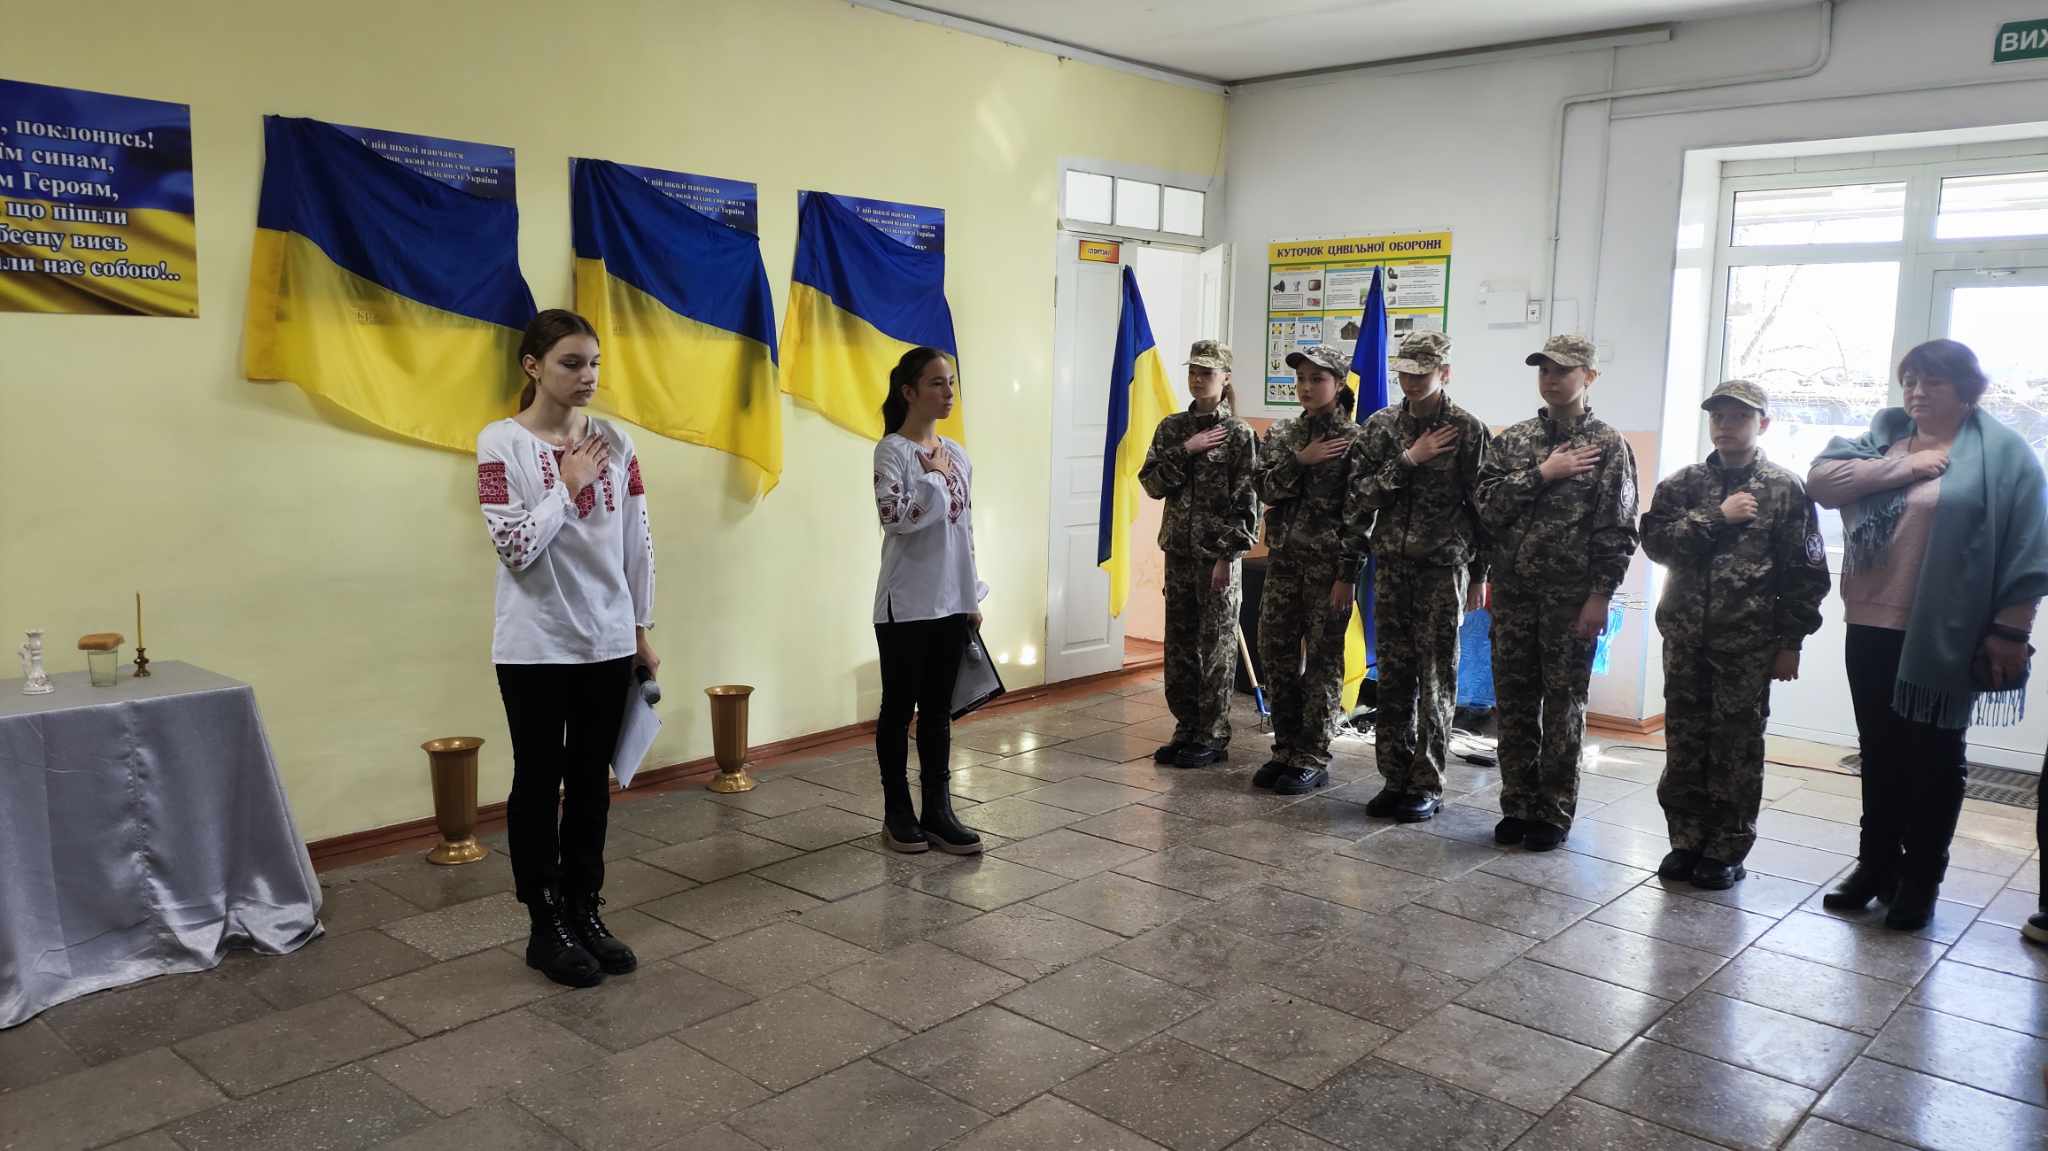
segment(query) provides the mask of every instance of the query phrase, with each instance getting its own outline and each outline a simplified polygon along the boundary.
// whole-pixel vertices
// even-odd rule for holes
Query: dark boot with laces
[[[616,975],[631,972],[637,967],[637,958],[629,946],[614,936],[601,919],[600,910],[605,901],[600,895],[589,893],[567,898],[566,916],[570,929],[584,949],[592,955],[605,974]]]
[[[595,957],[581,944],[567,922],[564,905],[558,892],[548,888],[527,901],[531,924],[530,936],[526,952],[527,966],[538,969],[552,981],[572,987],[590,987],[602,982],[604,976]]]

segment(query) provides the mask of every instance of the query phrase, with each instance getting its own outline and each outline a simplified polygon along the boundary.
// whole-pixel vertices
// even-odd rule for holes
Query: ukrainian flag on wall
[[[1355,415],[1361,426],[1370,415],[1388,405],[1387,381],[1389,354],[1389,337],[1382,278],[1384,268],[1376,268],[1364,308],[1349,374],[1356,398]],[[1368,555],[1366,569],[1358,588],[1353,613],[1347,628],[1341,701],[1346,711],[1355,708],[1362,684],[1374,663],[1374,560]]]
[[[1137,478],[1159,423],[1175,409],[1175,401],[1150,327],[1133,269],[1123,268],[1122,302],[1110,384],[1098,534],[1098,564],[1110,574],[1110,611],[1118,617],[1126,605],[1130,585],[1131,525],[1138,517],[1142,490]]]
[[[476,434],[486,423],[513,413],[521,383],[515,354],[524,327],[537,310],[517,263],[517,204],[473,196],[390,161],[331,125],[308,118],[265,117],[266,154],[245,324],[245,374],[252,380],[287,380],[393,433],[462,452],[473,452]]]
[[[958,361],[951,311],[944,295],[944,253],[919,251],[885,234],[827,193],[811,192],[803,197],[789,303],[783,330],[782,386],[794,399],[847,429],[878,441],[885,434],[880,409],[888,391],[889,372],[909,349],[930,345]],[[952,415],[938,424],[939,432],[965,443],[964,402],[956,402]]]
[[[712,220],[615,163],[587,159],[574,162],[573,217],[577,306],[597,330],[603,354],[606,403],[623,418],[662,435],[738,455],[758,467],[772,489],[782,467],[781,401],[775,385],[776,346],[772,299],[757,237]]]

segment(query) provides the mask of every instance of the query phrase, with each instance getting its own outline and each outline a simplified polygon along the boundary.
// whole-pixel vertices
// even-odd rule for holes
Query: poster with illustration
[[[1272,243],[1268,249],[1268,299],[1265,402],[1269,406],[1297,406],[1294,372],[1285,365],[1286,354],[1319,343],[1337,347],[1349,358],[1357,343],[1365,303],[1376,270],[1383,271],[1390,342],[1409,331],[1446,331],[1447,325],[1449,274],[1452,244],[1450,232],[1366,235]]]

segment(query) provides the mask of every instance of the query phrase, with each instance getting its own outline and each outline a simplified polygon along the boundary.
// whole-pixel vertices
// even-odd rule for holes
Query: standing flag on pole
[[[1123,268],[1121,311],[1110,382],[1098,532],[1098,565],[1110,572],[1110,614],[1119,617],[1127,602],[1130,581],[1131,525],[1138,517],[1141,495],[1138,475],[1159,423],[1174,410],[1174,399],[1149,324],[1133,269]]]
[[[387,158],[333,125],[310,119],[267,116],[264,121],[265,155],[244,331],[244,373],[251,380],[287,380],[388,431],[457,451],[473,451],[477,433],[488,423],[511,414],[521,385],[515,350],[536,307],[518,266],[516,202],[463,191]]]
[[[843,427],[877,441],[885,435],[880,407],[887,395],[889,373],[904,354],[917,346],[932,346],[958,361],[952,317],[944,292],[945,258],[942,251],[920,251],[880,230],[832,195],[816,191],[803,194],[789,301],[783,331],[782,388],[796,400]],[[953,414],[937,424],[940,433],[965,443],[964,404],[956,404]]]
[[[782,466],[781,399],[775,383],[776,338],[771,295],[757,237],[710,218],[666,194],[628,168],[601,160],[575,160],[572,183],[576,303],[597,329],[604,352],[609,404],[620,416],[661,435],[734,454],[758,467],[766,489],[775,487]]]
[[[1382,278],[1385,268],[1376,268],[1364,309],[1349,374],[1357,399],[1355,415],[1361,426],[1369,415],[1387,406],[1388,342],[1388,327]],[[1376,566],[1368,554],[1366,572],[1358,586],[1354,610],[1346,633],[1342,703],[1347,712],[1355,706],[1361,687],[1374,660],[1374,606],[1373,591]]]

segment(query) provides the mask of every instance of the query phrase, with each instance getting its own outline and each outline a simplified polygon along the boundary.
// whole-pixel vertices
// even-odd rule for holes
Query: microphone
[[[651,706],[659,703],[662,697],[662,689],[647,666],[635,664],[635,673],[644,701]]]

